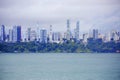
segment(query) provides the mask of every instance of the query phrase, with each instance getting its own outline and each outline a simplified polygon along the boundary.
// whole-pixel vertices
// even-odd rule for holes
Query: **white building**
[[[52,29],[52,25],[50,25],[50,28],[48,36],[49,34],[49,42],[53,43],[51,42],[53,42],[52,37],[53,34]]]
[[[9,29],[9,42],[12,42],[13,40],[13,30],[11,29]]]
[[[70,40],[71,36],[70,27],[70,22],[71,21],[67,20],[67,29],[66,36],[67,40]]]
[[[62,34],[59,32],[53,32],[52,37],[53,42],[60,43],[62,40]]]
[[[75,36],[76,40],[79,40],[79,21],[77,21],[76,26],[75,32]]]
[[[84,33],[86,34],[83,34],[83,43],[87,43],[87,40],[89,37],[88,33]]]

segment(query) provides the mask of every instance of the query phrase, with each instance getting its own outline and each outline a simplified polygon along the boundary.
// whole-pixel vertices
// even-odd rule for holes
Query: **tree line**
[[[94,42],[89,42],[86,44],[78,42],[79,43],[75,42],[69,41],[61,43],[43,43],[32,41],[34,42],[22,42],[10,43],[4,42],[0,43],[0,53],[114,53],[119,52],[120,54],[120,42],[109,42],[103,43],[105,42],[100,42],[92,41]]]

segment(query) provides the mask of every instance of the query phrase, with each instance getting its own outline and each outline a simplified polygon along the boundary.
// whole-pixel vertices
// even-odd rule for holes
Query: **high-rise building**
[[[120,32],[117,32],[117,34],[119,38],[118,40],[120,41]]]
[[[13,30],[11,29],[9,29],[9,42],[12,42],[13,40]]]
[[[67,20],[67,37],[66,35],[67,40],[70,40],[70,22],[71,21]]]
[[[30,38],[31,32],[31,28],[28,28],[27,31],[27,40],[30,41],[32,39]]]
[[[37,32],[35,30],[31,30],[31,28],[28,28],[27,31],[27,41],[30,42],[28,41],[33,41],[37,40],[38,36],[37,37]]]
[[[17,26],[17,41],[21,41],[21,26]]]
[[[119,32],[115,31],[112,31],[111,34],[111,40],[117,41],[118,39],[119,41]]]
[[[47,43],[47,30],[45,29],[41,29],[40,32],[40,42],[43,43]]]
[[[61,39],[61,33],[59,32],[53,32],[52,37],[53,37],[53,41],[59,43]]]
[[[31,30],[30,35],[30,41],[34,41],[37,40],[37,34],[35,30]]]
[[[40,39],[40,29],[41,28],[37,27],[36,34],[36,40],[39,41]]]
[[[15,25],[13,28],[13,42],[16,42],[17,40],[17,27]]]
[[[93,29],[93,39],[98,39],[98,29]]]
[[[77,21],[76,25],[75,36],[76,40],[79,40],[79,21]]]
[[[52,39],[52,25],[50,25],[49,36],[49,42],[50,42],[54,41]]]
[[[107,42],[111,41],[111,33],[109,32],[105,34],[105,42]]]
[[[88,35],[86,32],[84,35],[83,33],[83,43],[87,43]]]
[[[66,39],[67,39],[67,33],[65,31],[63,34],[63,38]]]
[[[76,32],[76,27],[72,32],[72,38],[75,38]]]
[[[5,41],[5,27],[6,26],[2,25],[0,27],[0,41]]]
[[[14,26],[13,29],[13,42],[20,42],[21,40],[21,26]]]

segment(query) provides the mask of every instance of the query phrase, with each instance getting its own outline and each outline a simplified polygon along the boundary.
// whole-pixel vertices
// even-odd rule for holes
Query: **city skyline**
[[[72,27],[70,25],[71,23],[69,19],[67,19],[66,22],[66,31],[64,32],[59,31],[59,32],[52,30],[54,29],[51,24],[49,27],[49,29],[41,28],[31,29],[29,26],[25,32],[25,34],[22,30],[22,27],[24,30],[24,27],[23,27],[19,25],[13,26],[13,28],[7,29],[9,28],[4,25],[1,25],[0,28],[0,41],[11,42],[23,42],[36,41],[48,43],[47,42],[53,43],[54,42],[58,43],[63,42],[66,40],[75,41],[83,41],[81,42],[86,43],[90,40],[88,39],[99,40],[99,39],[102,40],[104,42],[115,41],[119,41],[120,39],[120,31],[118,30],[114,30],[104,33],[103,33],[98,29],[92,29],[91,31],[83,33],[80,33],[81,25],[80,27],[80,22],[78,21],[76,22],[76,26],[73,30],[69,29]]]
[[[71,29],[72,31],[76,26],[76,21],[80,21],[80,32],[88,32],[90,28],[91,29],[95,29],[93,28],[101,29],[107,31],[107,30],[120,29],[120,7],[120,1],[118,0],[99,0],[101,1],[95,0],[63,0],[59,1],[53,0],[50,1],[46,0],[35,0],[37,1],[31,0],[20,0],[22,1],[14,0],[2,0],[4,1],[0,1],[0,24],[4,24],[7,27],[11,27],[15,25],[20,25],[24,28],[23,29],[22,31],[28,28],[29,27],[33,28],[42,27],[49,28],[49,24],[53,26],[53,31],[66,31],[66,19],[70,19],[70,23]]]

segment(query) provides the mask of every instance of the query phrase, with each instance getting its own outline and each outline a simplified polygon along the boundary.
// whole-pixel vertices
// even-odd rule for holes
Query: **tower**
[[[20,42],[21,40],[21,26],[14,26],[13,29],[13,42]]]
[[[40,42],[43,43],[47,43],[47,30],[45,29],[41,29],[40,32]]]
[[[9,41],[12,42],[13,40],[13,30],[11,29],[9,29]]]
[[[31,32],[31,28],[28,28],[27,33],[27,37],[28,41],[32,40],[30,38]]]
[[[79,21],[77,21],[76,25],[76,29],[75,36],[76,40],[79,40]]]
[[[98,39],[98,29],[93,29],[93,39]]]
[[[68,41],[69,39],[70,41],[70,22],[71,21],[67,20],[67,37],[66,35]]]
[[[0,27],[0,41],[5,41],[5,27],[6,26],[2,25]]]
[[[49,42],[50,42],[54,41],[52,39],[52,25],[50,25],[49,36]]]

